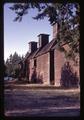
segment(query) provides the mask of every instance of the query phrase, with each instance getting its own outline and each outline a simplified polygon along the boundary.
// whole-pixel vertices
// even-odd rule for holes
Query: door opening
[[[50,84],[53,85],[55,84],[54,75],[54,50],[52,51],[50,51]]]

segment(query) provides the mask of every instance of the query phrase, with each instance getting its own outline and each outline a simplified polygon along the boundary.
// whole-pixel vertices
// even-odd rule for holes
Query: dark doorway
[[[54,51],[50,51],[50,84],[53,85],[55,84],[54,77]]]
[[[37,62],[35,58],[34,61],[34,67],[37,67]]]

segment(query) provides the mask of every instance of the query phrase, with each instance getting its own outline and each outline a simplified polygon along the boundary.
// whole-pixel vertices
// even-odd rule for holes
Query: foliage
[[[21,21],[23,16],[28,13],[28,10],[32,8],[34,9],[38,9],[38,11],[37,15],[33,17],[33,19],[38,20],[44,19],[44,17],[47,17],[51,25],[54,25],[52,24],[57,23],[59,26],[59,30],[57,35],[57,39],[56,39],[58,43],[58,45],[60,48],[63,48],[63,44],[68,44],[70,48],[71,48],[69,52],[68,52],[64,50],[67,54],[67,56],[71,57],[71,58],[75,59],[76,55],[79,54],[79,46],[80,34],[79,30],[80,24],[80,7],[78,3],[66,3],[68,2],[60,3],[41,3],[35,2],[31,3],[32,2],[28,3],[17,3],[10,7],[11,10],[15,11],[16,15],[17,15],[15,19],[13,20],[16,21]],[[62,50],[64,49],[60,49]]]
[[[12,53],[6,61],[6,63],[5,63],[7,68],[6,71],[9,76],[17,76],[18,74],[19,68],[18,64],[23,58],[24,57],[20,57],[16,52],[12,55]]]

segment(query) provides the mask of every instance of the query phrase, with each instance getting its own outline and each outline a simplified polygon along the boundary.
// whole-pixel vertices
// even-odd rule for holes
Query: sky
[[[38,21],[33,19],[32,17],[33,17],[37,14],[37,10],[32,9],[30,10],[29,10],[28,14],[24,16],[21,22],[15,22],[13,21],[16,15],[14,12],[15,11],[10,10],[9,7],[12,6],[12,3],[6,3],[4,6],[4,58],[5,62],[6,60],[10,55],[10,54],[14,54],[14,52],[17,52],[20,56],[25,55],[28,51],[29,49],[28,44],[30,41],[34,41],[38,42],[38,38],[37,36],[42,33],[48,34],[50,35],[49,37],[49,41],[51,41],[52,37],[52,27],[49,22],[47,18],[46,18],[43,20],[38,20]]]

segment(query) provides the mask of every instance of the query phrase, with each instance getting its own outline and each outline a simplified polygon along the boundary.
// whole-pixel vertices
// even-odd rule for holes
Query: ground
[[[5,116],[79,116],[80,114],[80,89],[68,89],[70,90],[64,89],[41,89],[35,88],[30,89],[26,88],[27,89],[20,89],[14,88],[12,89],[5,89],[4,93],[5,99],[4,103],[5,111]]]

